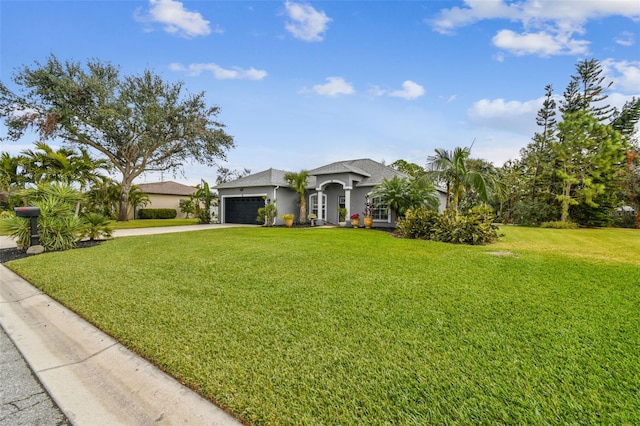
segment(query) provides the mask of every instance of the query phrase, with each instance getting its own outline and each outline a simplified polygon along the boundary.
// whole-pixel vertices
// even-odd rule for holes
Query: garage
[[[249,224],[260,224],[257,222],[258,210],[259,208],[264,207],[265,203],[262,197],[233,197],[224,199],[224,223]]]

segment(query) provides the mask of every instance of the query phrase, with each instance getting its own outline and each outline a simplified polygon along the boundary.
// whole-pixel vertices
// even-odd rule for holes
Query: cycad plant
[[[29,205],[40,207],[40,215],[37,220],[37,227],[40,243],[46,251],[65,250],[75,247],[76,243],[84,236],[85,225],[83,220],[75,215],[75,205],[82,197],[79,191],[72,188],[67,184],[58,184],[50,185],[46,184],[34,189],[24,190],[21,195]],[[14,216],[0,221],[0,231],[12,237],[17,241],[18,247],[27,248],[30,242],[30,219]]]

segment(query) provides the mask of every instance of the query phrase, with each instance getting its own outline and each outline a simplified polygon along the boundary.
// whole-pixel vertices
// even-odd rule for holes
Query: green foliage
[[[343,207],[338,207],[337,209],[339,218],[339,222],[344,222],[346,221],[347,209]]]
[[[186,214],[186,218],[190,218],[189,217],[190,214],[194,214],[196,211],[196,204],[194,199],[192,198],[188,198],[190,199],[180,199],[179,202],[179,207],[182,213]]]
[[[140,74],[122,76],[117,66],[97,60],[90,60],[83,64],[71,61],[62,62],[52,55],[44,62],[20,68],[12,78],[20,90],[19,94],[12,93],[4,84],[0,84],[0,116],[4,117],[9,138],[18,140],[30,129],[34,128],[42,139],[58,137],[68,143],[92,148],[107,158],[122,175],[120,199],[119,220],[126,221],[129,191],[134,179],[149,170],[160,171],[178,170],[190,159],[213,165],[217,159],[224,158],[226,151],[234,146],[233,138],[224,132],[224,124],[215,120],[221,109],[217,106],[209,106],[204,92],[193,94],[184,91],[182,82],[168,83],[149,69]],[[14,114],[16,110],[28,110],[31,114]]]
[[[177,212],[175,209],[163,208],[152,208],[148,209],[138,209],[138,215],[140,219],[175,219],[177,216]]]
[[[31,233],[30,230],[30,220],[22,217],[17,217],[9,212],[10,216],[3,216],[0,220],[0,234],[9,236],[15,240],[18,248],[21,249],[25,249],[29,247]]]
[[[299,196],[299,204],[300,208],[299,213],[299,223],[302,224],[306,223],[307,218],[306,209],[306,199],[305,195],[307,187],[307,183],[309,175],[308,171],[304,170],[298,172],[290,172],[286,173],[284,177],[291,189],[293,189]]]
[[[72,188],[67,184],[43,184],[34,189],[22,191],[21,195],[29,205],[40,207],[40,215],[37,220],[37,229],[41,245],[48,251],[65,250],[73,248],[83,236],[85,231],[85,224],[83,220],[75,215],[75,204],[82,199],[82,195],[79,191]],[[3,220],[2,229],[4,233],[11,236],[17,240],[18,245],[27,248],[30,240],[30,220],[14,216]]]
[[[408,210],[405,218],[399,221],[396,232],[406,238],[423,239],[458,244],[482,245],[496,242],[499,236],[498,227],[494,222],[494,216],[490,208],[484,207],[478,207],[470,210],[466,215],[455,215],[448,212],[440,214],[434,211],[421,208]]]
[[[213,195],[210,189],[209,185],[206,181],[202,181],[202,183],[198,186],[196,191],[194,197],[200,201],[203,205],[202,207],[196,206],[201,208],[197,211],[198,218],[201,224],[206,224],[210,223],[212,219],[211,214],[211,208],[213,199]]]
[[[87,213],[83,216],[84,224],[84,235],[91,240],[99,239],[104,238],[109,238],[112,236],[113,230],[110,224],[110,220],[104,216],[98,213]]]
[[[409,209],[423,207],[437,210],[439,202],[437,197],[435,188],[432,183],[424,180],[411,180],[395,176],[391,179],[384,178],[382,183],[374,188],[372,193],[368,196],[371,198],[381,198],[391,210],[402,216]],[[365,213],[365,216],[371,215]]]
[[[551,85],[545,87],[545,100],[535,120],[541,130],[534,135],[530,144],[521,151],[521,159],[503,167],[503,176],[509,179],[509,193],[505,199],[507,203],[501,206],[501,216],[509,222],[524,224],[537,224],[548,221],[571,220],[583,226],[607,226],[611,221],[615,208],[621,205],[632,205],[634,182],[633,152],[637,147],[636,125],[640,119],[640,99],[634,98],[618,110],[607,103],[607,90],[613,83],[605,81],[602,65],[595,58],[577,62],[576,71],[557,106]],[[630,161],[625,173],[623,158],[626,151]],[[556,120],[557,111],[562,113],[561,119]]]
[[[211,213],[210,211],[203,208],[198,211],[198,219],[200,224],[207,224],[211,222],[212,218]]]
[[[273,199],[270,203],[265,205],[265,206],[258,209],[258,215],[256,220],[259,222],[264,223],[265,226],[269,227],[273,226],[275,218],[277,217],[278,213],[275,202],[277,201]]]
[[[548,222],[544,222],[540,224],[541,229],[542,228],[559,229],[577,229],[579,225],[574,222],[570,221],[550,221]]]

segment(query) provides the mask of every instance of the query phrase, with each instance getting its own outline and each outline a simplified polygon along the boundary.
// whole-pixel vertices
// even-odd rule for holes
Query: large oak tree
[[[31,67],[25,66],[14,73],[13,80],[21,91],[15,94],[0,82],[0,112],[8,129],[8,139],[17,140],[30,128],[35,128],[43,139],[58,138],[66,143],[89,147],[107,157],[122,175],[120,199],[119,220],[127,220],[129,190],[135,178],[146,172],[179,170],[189,159],[212,165],[219,159],[224,159],[227,150],[234,146],[233,138],[224,131],[224,124],[216,120],[220,110],[218,106],[208,106],[204,92],[192,94],[183,89],[183,83],[168,83],[149,69],[138,75],[121,75],[119,68],[96,60],[87,61],[86,65],[71,61],[61,62],[53,55],[43,64],[37,62]]]

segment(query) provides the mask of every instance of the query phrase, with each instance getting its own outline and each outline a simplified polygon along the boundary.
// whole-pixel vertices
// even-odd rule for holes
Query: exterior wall
[[[187,216],[181,212],[179,204],[179,199],[187,199],[188,196],[173,195],[159,194],[148,194],[150,202],[143,208],[153,208],[155,209],[160,208],[175,209],[177,213],[177,218],[184,218]],[[130,207],[129,218],[134,219],[134,213]],[[136,212],[136,218],[137,216],[137,210]]]
[[[226,223],[224,208],[226,198],[241,197],[265,197],[271,201],[275,200],[278,213],[276,221],[276,225],[283,225],[284,221],[281,217],[282,214],[289,213],[294,213],[298,217],[299,207],[297,201],[297,194],[288,188],[282,187],[263,186],[261,187],[239,188],[223,189],[218,190],[219,199],[218,206],[218,217],[220,223]]]

